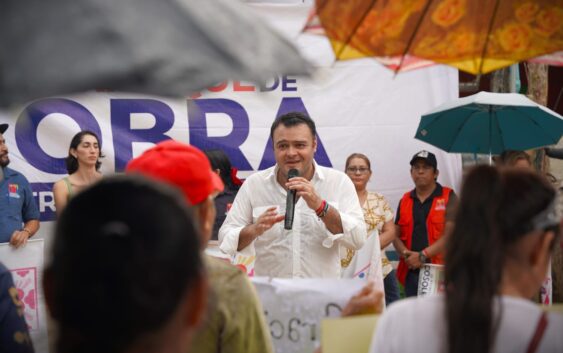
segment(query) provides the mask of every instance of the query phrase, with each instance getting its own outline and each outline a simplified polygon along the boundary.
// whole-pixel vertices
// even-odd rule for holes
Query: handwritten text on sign
[[[253,277],[252,281],[256,288],[264,309],[266,320],[269,327],[276,353],[312,353],[320,339],[320,321],[327,317],[339,317],[342,309],[351,297],[360,291],[365,282],[358,279],[270,279],[262,277]]]

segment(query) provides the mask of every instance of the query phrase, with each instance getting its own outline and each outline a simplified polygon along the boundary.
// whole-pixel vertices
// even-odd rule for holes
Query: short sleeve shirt
[[[384,224],[392,220],[394,216],[391,208],[384,196],[380,194],[375,192],[369,191],[367,196],[366,201],[362,207],[364,213],[364,217],[366,224],[367,231],[368,233],[375,229],[381,232]]]
[[[388,202],[383,195],[376,192],[368,191],[366,201],[362,207],[368,235],[376,228],[380,235],[384,224],[393,220],[394,214]],[[387,276],[393,269],[392,265],[387,258],[385,251],[381,250],[381,255],[383,276]]]
[[[22,174],[9,168],[4,168],[4,177],[0,182],[0,243],[9,241],[14,231],[21,229],[24,223],[30,220],[39,219],[40,214],[36,203],[33,197],[32,191],[28,181]]]

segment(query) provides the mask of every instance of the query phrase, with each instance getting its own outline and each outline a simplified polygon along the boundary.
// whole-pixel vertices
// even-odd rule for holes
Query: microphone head
[[[290,169],[288,172],[288,179],[292,179],[291,178],[299,176],[299,171],[296,169]]]

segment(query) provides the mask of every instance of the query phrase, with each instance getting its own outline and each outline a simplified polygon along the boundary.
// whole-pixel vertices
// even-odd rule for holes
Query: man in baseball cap
[[[208,256],[204,256],[211,290],[208,312],[200,330],[194,337],[190,352],[228,352],[272,353],[273,349],[261,306],[253,287],[244,273],[227,262]],[[195,206],[200,225],[201,235],[201,250],[204,251],[211,236],[216,213],[213,200],[215,195],[223,190],[223,184],[218,174],[213,172],[209,161],[203,152],[193,146],[172,140],[167,140],[146,151],[140,156],[130,161],[126,168],[126,173],[138,173],[174,186],[184,194],[187,202]]]
[[[410,164],[412,166],[418,161],[422,160],[423,161],[427,164],[434,168],[437,172],[437,161],[436,156],[432,153],[428,151],[424,150],[422,150],[414,155],[411,159]]]
[[[0,175],[0,243],[9,242],[13,247],[17,248],[26,244],[28,239],[36,233],[39,228],[39,220],[40,214],[36,203],[33,197],[31,188],[27,179],[20,173],[7,167],[10,162],[6,141],[3,135],[8,128],[8,124],[0,124],[0,166],[1,170]]]
[[[415,185],[414,189],[405,193],[399,203],[395,223],[398,236],[393,243],[401,257],[397,271],[397,277],[404,287],[406,296],[416,296],[418,291],[419,269],[426,263],[443,264],[442,256],[445,244],[445,236],[452,225],[449,221],[446,225],[446,209],[457,199],[453,189],[440,185],[437,181],[439,173],[437,166],[437,160],[434,154],[425,150],[416,153],[410,160],[411,167],[410,171],[411,177]]]

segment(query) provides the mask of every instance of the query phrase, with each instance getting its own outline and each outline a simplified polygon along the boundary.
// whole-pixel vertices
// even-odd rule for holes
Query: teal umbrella
[[[559,141],[563,133],[563,117],[551,110],[534,102],[523,95],[514,93],[500,93],[480,92],[474,95],[462,98],[446,103],[423,115],[416,133],[416,138],[451,153],[499,154],[506,150],[525,150],[555,144]]]

